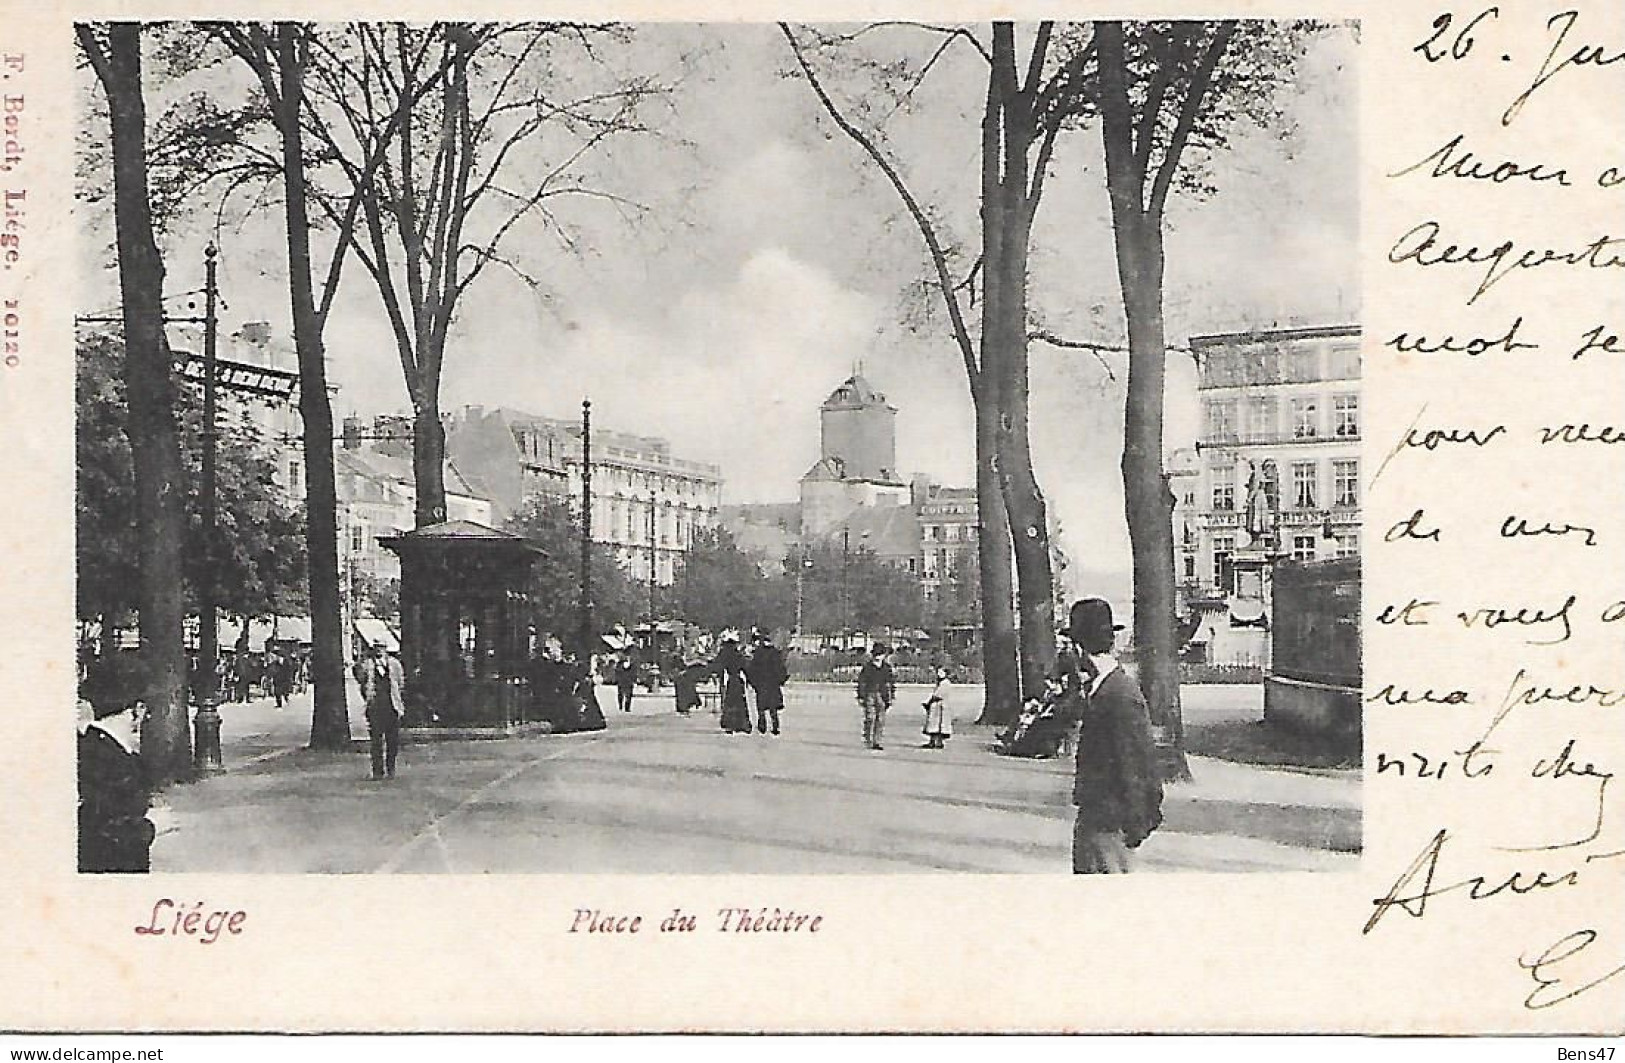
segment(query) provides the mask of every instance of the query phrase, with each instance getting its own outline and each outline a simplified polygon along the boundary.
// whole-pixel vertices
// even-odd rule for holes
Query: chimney
[[[361,423],[357,416],[351,415],[344,418],[342,426],[342,449],[353,451],[360,449]]]

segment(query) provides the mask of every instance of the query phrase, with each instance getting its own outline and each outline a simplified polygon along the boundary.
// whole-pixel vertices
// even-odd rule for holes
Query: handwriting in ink
[[[1447,58],[1459,61],[1467,58],[1476,43],[1474,32],[1483,22],[1500,17],[1498,7],[1489,7],[1470,19],[1452,38],[1448,49],[1442,47],[1443,41],[1454,21],[1453,15],[1447,12],[1436,17],[1431,24],[1434,31],[1428,38],[1411,50],[1421,55],[1430,63],[1437,63]]]
[[[1413,751],[1407,755],[1415,761],[1413,777],[1421,779],[1440,779],[1447,778],[1453,762],[1448,758]],[[1381,776],[1392,770],[1400,777],[1407,776],[1408,762],[1402,757],[1393,757],[1380,751],[1377,755],[1376,773]],[[1456,770],[1462,776],[1469,779],[1489,776],[1496,766],[1492,763],[1477,765],[1471,758],[1456,762]]]
[[[1584,343],[1571,354],[1571,360],[1577,360],[1585,354],[1597,351],[1604,353],[1625,353],[1625,343],[1621,342],[1621,337],[1600,325],[1583,334]]]
[[[1597,546],[1597,536],[1594,528],[1576,525],[1566,522],[1559,526],[1550,522],[1535,526],[1526,518],[1510,515],[1501,523],[1500,536],[1504,538],[1537,537],[1551,536],[1556,537],[1564,537],[1572,534],[1583,536],[1584,546]]]
[[[1443,145],[1412,165],[1393,172],[1387,176],[1395,178],[1408,175],[1432,164],[1428,176],[1432,178],[1452,177],[1501,184],[1519,178],[1535,183],[1552,182],[1564,187],[1573,187],[1566,168],[1552,169],[1548,164],[1541,162],[1526,164],[1508,160],[1492,164],[1477,158],[1471,150],[1464,148],[1465,134],[1458,133]]]
[[[1414,427],[1408,430],[1403,438],[1403,445],[1407,448],[1417,448],[1433,451],[1446,444],[1462,444],[1483,447],[1508,431],[1504,425],[1496,425],[1488,429],[1451,427],[1426,430],[1419,435]]]
[[[1496,351],[1510,354],[1527,350],[1538,350],[1541,344],[1525,341],[1518,336],[1525,319],[1519,315],[1499,337],[1474,337],[1461,339],[1451,334],[1438,340],[1424,335],[1400,332],[1384,344],[1402,353],[1434,354],[1439,353],[1461,353],[1473,358]]]
[[[1572,999],[1596,987],[1625,972],[1625,963],[1570,988],[1558,970],[1570,960],[1583,953],[1598,939],[1598,932],[1592,929],[1581,929],[1559,939],[1532,960],[1526,957],[1519,958],[1520,967],[1529,972],[1532,979],[1537,983],[1524,1002],[1525,1007],[1531,1010],[1541,1010]]]
[[[1393,244],[1388,255],[1389,261],[1397,265],[1409,262],[1424,268],[1461,265],[1483,265],[1485,273],[1465,305],[1471,305],[1515,270],[1531,270],[1555,264],[1592,269],[1625,268],[1625,240],[1604,235],[1577,249],[1520,249],[1514,240],[1505,240],[1492,247],[1444,242],[1442,235],[1442,224],[1429,220],[1411,228]]]
[[[1625,61],[1625,49],[1611,49],[1593,44],[1586,44],[1566,51],[1568,37],[1580,17],[1578,10],[1568,10],[1552,16],[1545,25],[1549,33],[1556,32],[1551,46],[1532,82],[1512,102],[1503,113],[1501,120],[1503,126],[1509,126],[1536,92],[1565,70],[1583,67],[1601,68]]]
[[[1425,510],[1419,508],[1410,516],[1397,522],[1387,530],[1384,537],[1385,541],[1390,543],[1407,539],[1438,542],[1441,535],[1440,528],[1425,528],[1424,523]]]
[[[1436,886],[1437,869],[1448,835],[1448,830],[1440,829],[1381,898],[1373,900],[1374,910],[1361,932],[1369,935],[1391,908],[1397,908],[1416,919],[1424,919],[1430,899],[1465,890],[1468,900],[1479,901],[1501,896],[1522,896],[1536,891],[1580,884],[1580,868],[1569,868],[1558,871],[1515,869],[1503,877],[1480,874],[1471,875],[1448,885]],[[1421,881],[1420,891],[1408,892],[1419,877]]]
[[[1390,683],[1363,699],[1368,703],[1378,703],[1389,706],[1396,706],[1422,704],[1432,704],[1453,706],[1474,703],[1468,691],[1455,689],[1440,693],[1431,688],[1415,691]]]
[[[1405,606],[1396,608],[1393,604],[1385,606],[1376,618],[1377,623],[1385,625],[1416,626],[1427,626],[1430,622],[1427,610],[1440,604],[1436,601],[1412,598]]]
[[[1470,611],[1463,611],[1456,614],[1463,626],[1469,628],[1480,627],[1491,630],[1504,625],[1516,625],[1526,627],[1537,627],[1548,624],[1561,624],[1563,633],[1560,637],[1548,640],[1528,640],[1532,645],[1554,645],[1568,640],[1572,635],[1571,610],[1578,598],[1572,594],[1567,597],[1562,606],[1553,611],[1531,606],[1519,606],[1511,609],[1502,607],[1485,607]]]
[[[1618,444],[1625,444],[1625,427],[1615,426],[1591,426],[1588,422],[1577,425],[1571,424],[1544,427],[1539,430],[1541,445],[1549,445],[1555,443],[1570,444],[1595,443],[1607,445]]]

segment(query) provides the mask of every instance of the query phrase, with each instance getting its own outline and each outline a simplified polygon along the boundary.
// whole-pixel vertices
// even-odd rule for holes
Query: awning
[[[1236,598],[1229,602],[1229,618],[1231,627],[1246,627],[1267,628],[1268,624],[1262,599]]]
[[[400,645],[394,633],[382,619],[365,617],[354,619],[353,626],[358,637],[368,646],[381,646],[388,652],[394,653],[399,651]]]

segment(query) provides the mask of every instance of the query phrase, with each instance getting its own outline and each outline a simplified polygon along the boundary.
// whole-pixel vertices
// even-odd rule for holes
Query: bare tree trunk
[[[1026,236],[1024,231],[1005,243],[998,270],[1005,293],[999,304],[999,319],[983,323],[1001,352],[993,364],[997,365],[999,482],[1008,517],[1009,532],[1014,556],[1019,616],[1021,689],[1027,697],[1041,690],[1055,657],[1054,588],[1046,503],[1033,473],[1029,437],[1028,367],[1026,347]]]
[[[991,400],[983,398],[975,403],[976,429],[978,513],[978,554],[984,683],[984,704],[978,723],[1003,725],[1016,718],[1022,700],[1018,664],[1010,533],[1007,513],[1002,499],[995,457],[997,446],[997,412]]]
[[[1159,174],[1149,206],[1145,200],[1147,170],[1135,158],[1134,117],[1127,84],[1123,24],[1104,21],[1096,25],[1100,62],[1102,135],[1120,286],[1123,295],[1130,350],[1122,472],[1133,568],[1135,649],[1140,684],[1154,720],[1172,744],[1169,777],[1188,780],[1174,635],[1175,607],[1171,497],[1162,464],[1166,361],[1163,309],[1164,260],[1161,196],[1165,194],[1167,174]],[[1206,64],[1209,73],[1223,50],[1224,34]]]
[[[1175,642],[1175,578],[1173,561],[1172,498],[1162,464],[1166,353],[1162,300],[1163,251],[1160,223],[1137,215],[1114,220],[1120,281],[1124,297],[1130,348],[1122,471],[1133,568],[1135,649],[1140,684],[1155,720],[1172,744],[1170,778],[1188,779]]]
[[[1028,417],[1027,282],[1031,219],[1038,202],[1029,184],[1028,154],[1037,134],[1031,100],[1020,88],[1016,71],[1014,28],[1010,23],[995,23],[986,107],[982,127],[982,199],[984,300],[982,325],[984,390],[997,407],[996,440],[999,491],[1004,503],[1014,558],[1020,617],[1019,636],[1020,698],[1039,692],[1055,658],[1052,572],[1046,507],[1032,470]]]
[[[171,357],[164,330],[162,298],[164,269],[153,230],[147,168],[140,25],[135,23],[109,24],[104,52],[92,28],[81,28],[80,37],[103,85],[109,105],[114,178],[114,204],[126,361],[127,434],[131,446],[140,547],[139,628],[142,654],[151,673],[152,687],[146,703],[149,715],[141,737],[141,754],[150,780],[157,786],[189,777],[193,772],[186,691],[183,631],[184,605],[181,557],[184,482],[176,422]]]
[[[312,671],[314,698],[310,743],[313,749],[347,750],[351,738],[344,679],[342,614],[339,587],[336,482],[333,454],[333,421],[325,372],[324,344],[313,288],[302,131],[300,124],[304,59],[299,27],[282,22],[275,27],[281,94],[279,121],[282,135],[290,289],[294,336],[301,378],[299,406],[303,424],[303,454],[306,472],[308,587],[312,626]]]
[[[419,527],[447,520],[444,477],[445,455],[445,432],[441,421],[437,384],[431,393],[427,393],[417,401],[413,427],[413,463],[415,487],[415,521]]]

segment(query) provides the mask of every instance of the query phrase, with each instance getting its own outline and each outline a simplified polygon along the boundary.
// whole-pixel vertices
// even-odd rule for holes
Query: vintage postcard
[[[12,16],[0,40],[0,403],[7,435],[4,769],[8,951],[0,1029],[97,1031],[1616,1033],[1625,1012],[1625,812],[1610,782],[1625,763],[1625,269],[1625,15],[1603,3],[1302,3],[610,6],[59,4]],[[382,971],[396,991],[356,1006]]]

